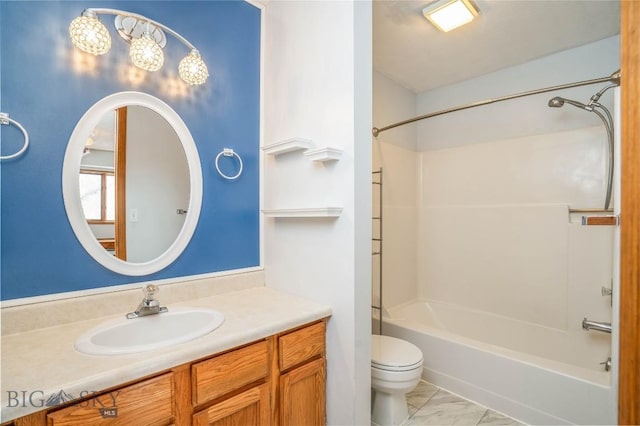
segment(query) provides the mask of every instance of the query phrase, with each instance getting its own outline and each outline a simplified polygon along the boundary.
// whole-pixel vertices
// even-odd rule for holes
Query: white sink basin
[[[76,340],[75,347],[79,352],[92,355],[115,355],[142,352],[161,348],[189,341],[207,334],[219,327],[224,321],[224,315],[216,310],[200,308],[169,308],[168,312],[131,319],[124,317],[107,322],[87,331]]]

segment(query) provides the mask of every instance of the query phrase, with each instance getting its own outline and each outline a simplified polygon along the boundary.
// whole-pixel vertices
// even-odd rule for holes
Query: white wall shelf
[[[267,217],[296,218],[323,218],[321,217],[330,218],[335,218],[341,215],[342,207],[317,207],[315,208],[291,208],[269,209],[263,209],[262,212]]]
[[[277,156],[283,154],[300,150],[305,150],[309,149],[313,146],[312,141],[306,139],[298,138],[286,139],[288,140],[279,141],[263,146],[262,149],[266,154]]]
[[[342,149],[330,147],[326,147],[307,151],[303,154],[308,157],[311,161],[316,162],[330,162],[339,160],[341,158],[343,151]]]

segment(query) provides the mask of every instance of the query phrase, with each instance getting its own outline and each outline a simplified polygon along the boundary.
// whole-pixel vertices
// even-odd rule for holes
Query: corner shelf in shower
[[[270,155],[277,156],[288,153],[301,150],[305,151],[311,148],[313,145],[312,141],[306,139],[298,138],[286,139],[288,140],[279,141],[263,146],[262,149],[266,154]]]
[[[339,217],[343,208],[341,207],[330,206],[330,207],[299,208],[289,208],[267,209],[263,209],[262,211],[265,217],[284,218],[335,218]]]

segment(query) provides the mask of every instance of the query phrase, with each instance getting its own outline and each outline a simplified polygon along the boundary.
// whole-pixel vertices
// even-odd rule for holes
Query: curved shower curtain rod
[[[375,138],[382,132],[404,125],[429,118],[453,112],[513,99],[559,90],[601,83],[610,82],[616,85],[620,85],[620,69],[609,76],[605,77],[582,81],[544,88],[496,98],[484,100],[446,109],[416,117],[392,124],[381,128],[373,127],[372,133]]]

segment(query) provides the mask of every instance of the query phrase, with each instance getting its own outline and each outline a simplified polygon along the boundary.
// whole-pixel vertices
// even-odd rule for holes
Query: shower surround
[[[611,227],[582,227],[579,215],[569,213],[569,206],[599,206],[602,185],[593,185],[593,194],[566,202],[542,203],[535,199],[535,194],[559,195],[572,191],[540,176],[569,168],[570,157],[577,163],[590,157],[601,158],[602,129],[596,127],[556,134],[420,153],[410,152],[392,145],[380,144],[387,191],[393,191],[394,161],[388,158],[419,157],[420,201],[415,207],[385,205],[385,266],[383,270],[383,301],[389,312],[383,332],[409,340],[424,351],[426,380],[529,423],[583,423],[589,419],[605,423],[615,421],[615,390],[613,378],[599,365],[612,355],[612,335],[581,330],[582,318],[612,321],[611,297],[602,297],[600,288],[612,286],[615,234]],[[597,160],[570,175],[597,176],[604,164]],[[500,167],[505,155],[511,164],[531,163],[529,168]],[[504,182],[499,189],[492,180]],[[403,248],[403,241],[416,251]],[[558,156],[557,165],[548,158]],[[561,139],[561,148],[552,142]]]

